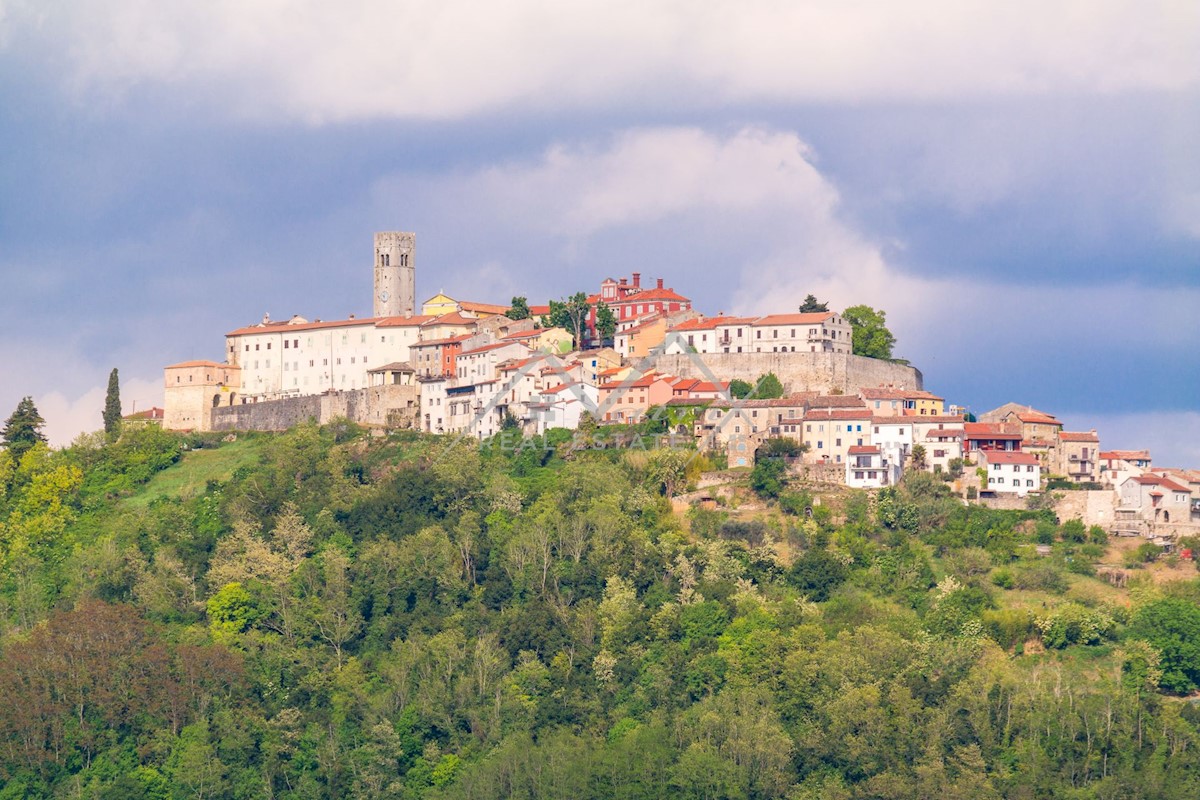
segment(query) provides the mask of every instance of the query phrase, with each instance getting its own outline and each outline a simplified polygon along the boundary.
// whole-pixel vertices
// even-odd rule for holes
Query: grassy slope
[[[122,501],[127,508],[144,508],[157,499],[168,497],[185,497],[203,491],[209,480],[227,481],[237,468],[254,463],[259,459],[262,447],[267,440],[261,438],[241,437],[236,442],[224,443],[219,447],[185,452],[179,462],[157,474],[141,490]]]

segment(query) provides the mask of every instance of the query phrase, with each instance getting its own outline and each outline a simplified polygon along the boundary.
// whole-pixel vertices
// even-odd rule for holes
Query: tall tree
[[[21,400],[13,413],[7,420],[3,429],[0,433],[0,439],[12,457],[15,463],[19,463],[24,454],[38,442],[44,443],[48,440],[42,432],[45,422],[36,408],[31,397],[27,396]]]
[[[571,331],[574,337],[574,343],[577,348],[582,347],[583,341],[583,336],[590,310],[586,293],[581,291],[572,295],[564,301],[549,301],[550,313],[542,318],[544,327],[559,327]]]
[[[800,313],[828,312],[828,302],[819,302],[814,294],[809,293],[805,298],[799,309]]]
[[[506,312],[506,316],[513,320],[522,320],[530,318],[531,314],[526,297],[522,296],[513,296],[510,309]]]
[[[600,301],[596,308],[596,334],[602,343],[606,341],[611,342],[614,338],[617,325],[616,317],[610,306]]]
[[[113,367],[109,377],[104,408],[102,414],[105,433],[111,437],[118,432],[122,418],[119,384],[118,369]]]
[[[854,354],[872,358],[885,359],[893,359],[894,336],[886,326],[886,312],[864,305],[857,305],[846,309],[842,315],[852,326],[852,342]]]

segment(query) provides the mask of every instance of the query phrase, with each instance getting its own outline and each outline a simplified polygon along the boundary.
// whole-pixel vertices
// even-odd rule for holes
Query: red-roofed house
[[[626,380],[604,383],[599,386],[599,412],[603,421],[624,424],[637,423],[651,406],[665,405],[670,399],[674,377],[655,373],[649,373],[635,379],[631,374]]]
[[[1120,506],[1117,510],[1117,519],[1135,517],[1149,523],[1178,523],[1187,522],[1191,519],[1192,501],[1190,489],[1167,477],[1148,473],[1138,476],[1127,477],[1119,488]]]
[[[944,398],[922,390],[888,387],[861,388],[859,395],[869,408],[873,410],[875,416],[942,416],[944,409]]]
[[[508,360],[527,358],[531,353],[531,349],[521,342],[495,342],[459,352],[455,358],[455,374],[460,384],[469,383],[479,383],[497,378],[497,365]]]
[[[1020,451],[1023,438],[1018,426],[1010,424],[994,423],[973,423],[967,422],[963,424],[964,434],[964,455],[974,457],[979,453],[985,451]]]
[[[1127,478],[1139,476],[1151,469],[1152,461],[1150,452],[1146,450],[1129,451],[1121,450],[1102,451],[1099,455],[1100,477],[1102,481],[1114,487],[1120,487]]]
[[[858,409],[808,409],[804,416],[804,431],[801,442],[810,446],[803,459],[811,463],[845,463],[851,446],[862,446],[871,444],[872,415],[865,407]]]
[[[1057,442],[1055,471],[1075,482],[1095,482],[1099,480],[1099,460],[1100,442],[1095,430],[1088,432],[1072,432],[1060,431],[1057,435]]]
[[[652,315],[670,313],[691,308],[691,300],[664,286],[663,278],[658,278],[656,288],[642,288],[640,281],[640,273],[635,272],[630,283],[623,278],[618,282],[610,278],[602,282],[600,294],[594,299],[588,299],[594,306],[588,325],[594,330],[595,320],[595,304],[598,299],[613,309],[618,325]]]
[[[983,493],[1026,495],[1031,492],[1040,491],[1041,485],[1041,466],[1037,456],[1021,452],[998,450],[980,450],[979,455],[979,466],[987,472],[987,483],[980,488]]]
[[[756,318],[751,325],[752,338],[747,344],[748,352],[821,352],[852,353],[852,326],[839,315],[832,312],[812,313],[776,314]]]
[[[168,366],[164,370],[165,407],[162,424],[164,428],[172,430],[208,430],[212,427],[209,412],[212,407],[233,405],[240,402],[241,370],[238,366],[203,360],[193,360]]]
[[[441,375],[453,375],[455,371],[455,359],[462,350],[465,341],[473,337],[469,334],[436,339],[422,340],[410,346],[410,363],[419,377],[433,377]]]
[[[583,383],[562,383],[540,392],[528,405],[528,415],[532,432],[542,436],[550,428],[560,428],[577,429],[584,412],[592,412],[598,405],[598,390],[596,386]]]

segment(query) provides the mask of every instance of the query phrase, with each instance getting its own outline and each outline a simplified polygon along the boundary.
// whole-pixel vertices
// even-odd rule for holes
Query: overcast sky
[[[224,332],[270,315],[332,318],[371,313],[371,234],[379,229],[416,231],[418,300],[443,289],[456,297],[503,303],[517,293],[541,303],[634,271],[664,279],[707,313],[792,311],[810,291],[839,309],[863,302],[886,310],[901,355],[923,370],[927,388],[979,412],[1013,400],[1056,414],[1075,429],[1098,428],[1104,448],[1150,447],[1157,464],[1200,464],[1200,3],[1083,1],[735,2],[285,2],[281,0],[0,0],[0,419],[32,394],[57,444],[98,426],[110,368],[120,368],[126,411],[162,403],[161,366],[191,358],[222,359]]]

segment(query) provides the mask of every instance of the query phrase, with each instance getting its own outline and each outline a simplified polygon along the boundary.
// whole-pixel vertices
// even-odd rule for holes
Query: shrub
[[[1017,647],[1034,634],[1034,616],[1026,609],[999,609],[982,611],[981,620],[985,633],[1002,647],[1009,649]]]
[[[1014,578],[1011,572],[1006,569],[999,569],[992,576],[992,583],[997,586],[1006,590],[1011,589],[1015,586]]]
[[[1148,563],[1157,559],[1162,553],[1162,548],[1152,542],[1142,542],[1133,553],[1134,558],[1143,563]]]
[[[1087,541],[1087,531],[1081,519],[1076,518],[1068,521],[1062,524],[1059,529],[1059,533],[1062,540],[1066,542],[1081,543]]]
[[[1068,586],[1067,582],[1059,570],[1053,564],[1043,562],[1025,568],[1017,572],[1014,578],[1016,586],[1025,590],[1032,590],[1049,591],[1060,595],[1067,590]]]
[[[1048,616],[1037,620],[1036,624],[1041,632],[1043,643],[1048,647],[1060,649],[1073,644],[1097,645],[1103,637],[1110,634],[1114,626],[1113,619],[1102,611],[1089,609],[1075,603],[1069,603],[1057,609]]]

